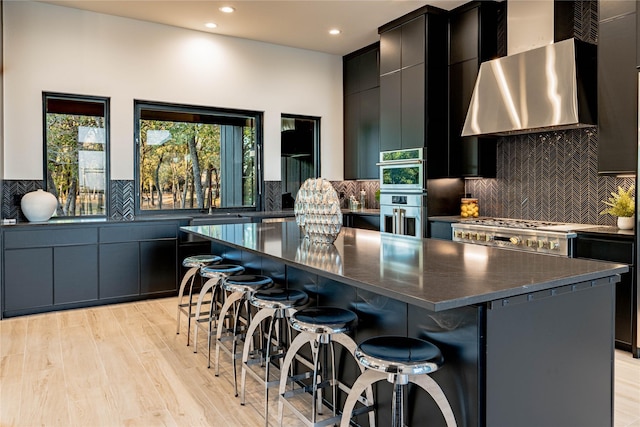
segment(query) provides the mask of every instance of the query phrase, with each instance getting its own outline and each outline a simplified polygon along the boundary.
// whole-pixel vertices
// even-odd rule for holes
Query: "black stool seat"
[[[244,267],[238,265],[228,264],[214,264],[201,267],[200,272],[201,276],[209,278],[217,278],[221,274],[230,275],[240,273],[245,271]]]
[[[278,288],[276,289],[270,289],[257,292],[252,295],[250,300],[251,304],[259,308],[284,309],[299,306],[307,302],[308,298],[307,294],[304,292],[299,290],[283,289]]]
[[[210,264],[216,264],[222,262],[222,257],[215,255],[208,254],[204,255],[197,255],[189,256],[184,259],[182,263],[184,267],[201,267]]]
[[[312,307],[300,310],[293,314],[291,320],[291,326],[298,331],[320,334],[328,333],[333,334],[348,332],[354,327],[357,321],[357,315],[353,312],[349,310],[336,307]]]
[[[379,336],[365,340],[359,345],[355,353],[356,359],[366,367],[372,369],[383,372],[413,375],[427,374],[438,370],[444,363],[443,357],[438,347],[426,341],[416,338],[397,336]]]
[[[253,292],[273,285],[273,281],[270,277],[261,275],[244,274],[242,275],[238,275],[226,277],[223,281],[222,285],[225,290],[233,292]]]

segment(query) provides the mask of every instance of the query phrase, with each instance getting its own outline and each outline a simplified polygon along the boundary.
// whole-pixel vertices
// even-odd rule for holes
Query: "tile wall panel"
[[[281,181],[265,181],[264,184],[265,191],[264,192],[264,207],[265,211],[278,211],[282,209],[282,185]]]
[[[481,214],[487,216],[564,222],[615,225],[615,217],[598,214],[604,207],[601,201],[607,199],[612,191],[616,191],[619,185],[626,188],[635,182],[635,178],[620,178],[597,175],[597,131],[593,129],[579,129],[566,131],[502,137],[497,142],[497,178],[490,179],[466,180],[465,191],[479,198]]]

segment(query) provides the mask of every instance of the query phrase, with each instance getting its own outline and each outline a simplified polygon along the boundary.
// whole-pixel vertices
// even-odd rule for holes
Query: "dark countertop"
[[[182,230],[240,249],[250,251],[328,278],[431,310],[438,311],[492,301],[616,275],[628,271],[628,266],[584,259],[571,259],[434,239],[414,239],[366,230],[344,227],[333,245],[310,245],[301,235],[299,227],[293,222],[263,224],[237,224],[181,227]]]

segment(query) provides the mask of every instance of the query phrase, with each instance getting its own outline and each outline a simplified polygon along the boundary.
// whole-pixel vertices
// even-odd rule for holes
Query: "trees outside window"
[[[50,93],[43,93],[45,156],[45,189],[56,196],[59,201],[55,216],[106,216],[108,202],[106,191],[108,182],[109,116],[109,98]]]
[[[259,140],[260,113],[135,101],[137,152],[138,211],[197,210],[211,210],[221,208],[256,208],[259,182],[256,156]]]

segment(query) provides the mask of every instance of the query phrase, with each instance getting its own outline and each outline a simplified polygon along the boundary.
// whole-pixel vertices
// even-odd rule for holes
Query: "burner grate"
[[[558,225],[558,223],[538,221],[511,219],[489,218],[488,219],[468,220],[463,221],[466,224],[471,224],[488,226],[509,228],[518,229],[538,229],[543,227],[552,226]]]

